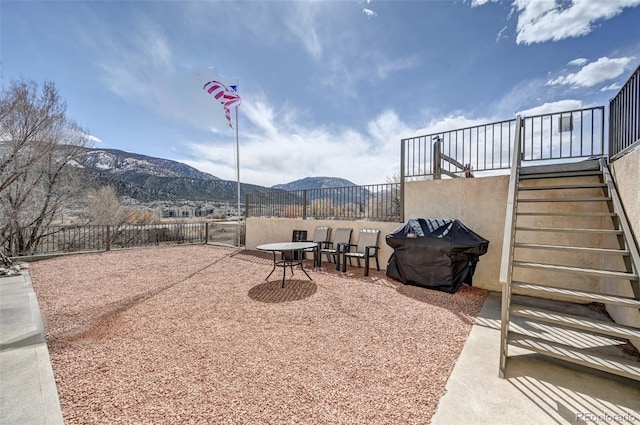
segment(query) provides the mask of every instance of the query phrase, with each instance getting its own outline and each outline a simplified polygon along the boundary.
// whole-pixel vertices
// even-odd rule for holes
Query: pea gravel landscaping
[[[297,269],[281,289],[281,268],[265,281],[272,266],[270,255],[210,245],[188,245],[66,256],[30,263],[29,272],[37,295],[65,421],[74,424],[428,424],[444,394],[446,382],[486,296],[486,291],[464,286],[454,295],[400,284],[375,271],[365,278],[362,269],[352,268],[344,275],[325,262],[322,269],[313,270],[311,262],[305,263],[313,282]]]

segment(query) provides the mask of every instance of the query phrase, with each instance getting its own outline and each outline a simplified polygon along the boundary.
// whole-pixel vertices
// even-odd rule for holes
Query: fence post
[[[110,225],[106,225],[106,251],[109,251],[111,248],[111,230]]]
[[[205,232],[204,244],[207,244],[209,240],[209,223],[207,222],[204,223],[205,228]]]
[[[405,208],[404,201],[405,203],[405,142],[404,138],[401,142],[401,150],[400,173],[400,196],[399,194],[400,200],[399,204],[400,209],[399,213],[400,217],[400,222],[404,222]]]
[[[437,135],[434,139],[433,150],[433,165],[434,179],[441,179],[442,168],[441,165],[441,150],[440,137]]]
[[[307,215],[307,189],[303,190],[303,195],[302,214],[302,218],[303,220],[306,219]]]

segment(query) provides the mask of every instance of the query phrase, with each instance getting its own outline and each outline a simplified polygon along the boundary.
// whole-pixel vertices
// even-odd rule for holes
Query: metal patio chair
[[[364,259],[364,264],[365,270],[364,275],[369,276],[369,258],[375,258],[377,271],[380,271],[378,257],[378,253],[379,249],[378,242],[380,230],[376,229],[361,229],[359,233],[358,243],[345,245],[342,252],[343,260],[342,271],[346,273],[346,265],[347,257],[349,260],[349,265],[352,266],[351,259],[356,258],[358,267],[361,267],[360,259]],[[355,251],[351,252],[354,247]]]
[[[312,242],[317,243],[317,247],[315,248],[305,250],[305,252],[313,252],[314,264],[315,266],[320,267],[321,265],[321,249],[325,247],[330,243],[330,239],[331,227],[327,226],[319,226],[314,229],[313,238],[309,241]]]
[[[336,269],[339,270],[339,249],[346,245],[350,244],[353,229],[349,228],[337,228],[334,233],[334,241],[327,241],[320,249],[320,257],[322,254],[326,255],[328,262],[332,262],[331,260],[332,258],[334,263],[336,263]]]
[[[302,259],[304,254],[303,251],[286,251],[288,252],[283,252],[281,256],[282,260],[295,261]],[[292,230],[292,237],[291,242],[307,242],[307,230]]]

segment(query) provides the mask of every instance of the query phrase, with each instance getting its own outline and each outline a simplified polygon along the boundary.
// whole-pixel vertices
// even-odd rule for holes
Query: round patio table
[[[281,242],[279,243],[270,243],[257,246],[256,249],[260,251],[268,251],[273,253],[273,268],[269,274],[265,279],[266,281],[270,277],[277,267],[283,267],[282,287],[284,287],[286,272],[286,267],[290,267],[292,277],[293,275],[293,266],[298,265],[308,278],[312,280],[304,268],[303,263],[304,251],[308,249],[318,250],[318,245],[314,242]],[[277,259],[277,252],[281,253],[281,258]]]

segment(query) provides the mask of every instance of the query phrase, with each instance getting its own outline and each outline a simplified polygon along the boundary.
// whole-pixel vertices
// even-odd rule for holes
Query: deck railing
[[[283,217],[287,218],[353,220],[400,221],[400,183],[395,183],[369,185],[287,191],[275,191],[247,194],[245,204],[246,212],[248,217]]]
[[[239,226],[241,234],[241,244],[244,244],[244,225],[238,226],[236,222],[223,223],[205,222],[191,222],[185,223],[150,224],[146,225],[85,225],[43,226],[38,229],[36,234],[32,233],[37,229],[30,227],[7,233],[4,237],[3,248],[5,253],[12,257],[33,256],[77,252],[103,251],[150,246],[205,243],[209,242],[233,245],[237,245]]]
[[[606,155],[605,147],[604,118],[604,106],[595,107],[557,113],[537,115],[523,118],[523,132],[522,137],[523,161],[543,161],[595,157]]]
[[[513,119],[448,131],[441,132],[403,139],[401,141],[401,177],[405,178],[427,176],[434,176],[438,172],[455,173],[460,171],[451,161],[435,161],[433,143],[440,143],[440,153],[461,163],[470,166],[473,171],[483,171],[505,169],[509,167],[510,149],[511,143],[515,129],[515,119]]]
[[[469,172],[485,172],[506,169],[510,167],[516,119],[486,124],[403,139],[401,147],[401,178],[424,177],[439,178],[441,174],[450,175],[463,175]],[[604,127],[604,106],[525,117],[523,119],[523,161],[543,161],[598,156],[605,154]],[[432,148],[435,143],[440,144],[439,149]]]
[[[615,160],[618,155],[625,152],[632,146],[636,146],[640,141],[640,65],[617,94],[610,102],[609,109],[609,154],[612,160]]]

